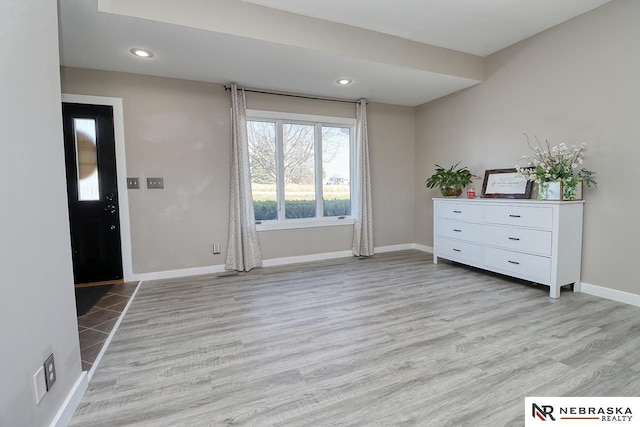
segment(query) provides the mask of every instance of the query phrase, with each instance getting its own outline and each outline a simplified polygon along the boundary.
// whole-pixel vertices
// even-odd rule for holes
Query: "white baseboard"
[[[344,258],[353,256],[352,251],[336,251],[338,252],[333,252],[314,254],[290,257],[272,258],[274,259],[263,260],[263,267],[279,266],[284,265],[318,261],[340,258]]]
[[[413,244],[412,250],[413,249],[418,250],[424,252],[433,254],[433,251],[434,253],[433,247],[419,244]]]
[[[133,274],[132,280],[141,281],[145,281],[167,279],[209,274],[215,274],[227,271],[223,265],[210,266],[145,273],[141,273]],[[268,267],[309,262],[326,260],[353,256],[350,250],[340,251],[314,254],[298,256],[275,258],[263,260],[263,266]],[[428,246],[412,243],[375,247],[374,253],[383,253],[414,249],[424,252],[433,253],[433,248]]]
[[[80,376],[70,391],[58,412],[52,421],[49,427],[66,427],[69,423],[75,411],[86,391],[88,386],[87,372],[82,372]]]
[[[399,244],[395,245],[392,245],[376,247],[374,249],[374,253],[383,253],[399,251],[406,250],[414,249],[414,244]]]
[[[375,253],[379,253],[392,252],[406,250],[417,250],[428,253],[433,253],[433,248],[429,246],[413,243],[408,244],[404,244],[385,246],[375,248]]]
[[[225,266],[223,265],[212,265],[214,266],[198,267],[174,270],[158,271],[160,272],[143,273],[133,274],[133,280],[140,281],[145,281],[167,279],[209,274],[214,274],[226,271]]]
[[[315,254],[299,256],[278,258],[263,260],[263,266],[267,267],[284,265],[326,260],[340,258],[344,258],[353,256],[352,251],[346,250],[348,251],[341,251]],[[427,246],[410,243],[411,244],[403,244],[374,247],[374,253],[383,253],[400,251],[413,249],[431,253],[434,252],[432,248]]]
[[[579,291],[583,293],[624,303],[640,307],[640,295],[595,285],[583,282],[581,282]]]

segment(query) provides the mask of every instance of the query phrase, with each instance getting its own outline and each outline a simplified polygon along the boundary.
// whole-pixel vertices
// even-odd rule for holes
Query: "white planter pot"
[[[565,193],[565,188],[563,182],[549,182],[542,184],[538,186],[538,199],[541,200],[582,200],[583,196],[583,182],[579,181],[576,187],[575,197],[570,197],[568,198],[564,197]]]

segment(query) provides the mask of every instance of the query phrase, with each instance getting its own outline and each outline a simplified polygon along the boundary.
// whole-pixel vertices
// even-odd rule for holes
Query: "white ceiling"
[[[476,84],[480,80],[436,72],[417,66],[407,66],[406,61],[372,60],[336,50],[319,50],[302,47],[292,40],[291,44],[265,41],[256,36],[244,37],[219,31],[214,31],[98,11],[98,0],[59,0],[60,24],[60,59],[63,66],[115,71],[220,83],[236,82],[247,87],[348,99],[366,98],[375,102],[415,106]],[[253,2],[323,19],[336,15],[342,17],[349,24],[430,44],[478,54],[492,52],[607,2],[603,0],[312,0],[225,0],[226,4],[248,5]],[[149,60],[136,59],[128,52],[131,47],[143,47],[154,51],[155,57]],[[334,82],[341,77],[353,78],[353,83],[343,88]],[[258,13],[272,10],[250,4]],[[167,1],[154,3],[159,8],[161,3],[175,7],[175,3]]]
[[[302,15],[363,28],[411,40],[481,56],[486,56],[611,1],[605,0],[334,0],[241,0],[247,2],[257,4]]]

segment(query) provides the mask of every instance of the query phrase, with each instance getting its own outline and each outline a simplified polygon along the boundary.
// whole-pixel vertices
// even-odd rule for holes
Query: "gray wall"
[[[582,276],[582,282],[640,294],[635,268],[639,231],[637,220],[640,203],[634,192],[638,176],[640,117],[640,57],[638,53],[640,2],[632,0],[617,0],[602,7],[499,52],[487,58],[487,79],[482,84],[419,107],[416,116],[416,235],[419,242],[428,245],[433,243],[431,197],[437,196],[436,191],[424,189],[424,181],[433,171],[433,163],[447,165],[461,161],[481,176],[486,169],[513,167],[521,156],[529,152],[523,133],[549,139],[553,145],[563,142],[570,144],[589,143],[584,166],[597,172],[599,189],[586,191]],[[481,180],[475,186],[480,190]]]
[[[129,190],[134,273],[141,273],[224,264],[224,255],[211,255],[211,243],[220,242],[225,249],[227,238],[230,143],[230,97],[220,84],[215,84],[73,68],[62,68],[62,88],[64,93],[117,97],[123,99],[127,166],[128,175],[141,177],[164,176],[165,190]],[[368,107],[370,146],[374,203],[374,238],[376,247],[413,242],[415,113],[414,108],[371,103]],[[263,231],[259,235],[265,259],[350,250],[353,227],[338,226],[295,230]],[[342,117],[355,117],[355,105],[247,93],[247,108]]]
[[[81,374],[78,334],[75,310],[67,209],[64,158],[62,138],[58,54],[57,3],[45,0],[0,1],[0,53],[0,91],[2,98],[0,105],[0,193],[2,197],[0,252],[0,270],[2,274],[0,289],[0,365],[2,369],[0,384],[0,426],[42,426],[50,423]],[[32,376],[52,351],[55,355],[58,380],[39,405],[35,404]]]

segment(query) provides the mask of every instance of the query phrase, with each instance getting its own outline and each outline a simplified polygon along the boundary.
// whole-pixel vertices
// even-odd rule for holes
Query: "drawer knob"
[[[453,248],[453,251],[457,252],[461,252],[461,250],[459,249]]]
[[[521,238],[510,237],[507,239],[515,241],[519,241],[520,239]]]
[[[462,230],[458,229],[453,229],[454,232],[462,232]]]
[[[519,218],[521,217],[520,215],[510,214],[509,217],[515,218]]]
[[[518,265],[521,263],[514,261],[508,260],[508,262],[512,264]]]
[[[462,211],[458,210],[454,210],[453,213],[462,213]]]

